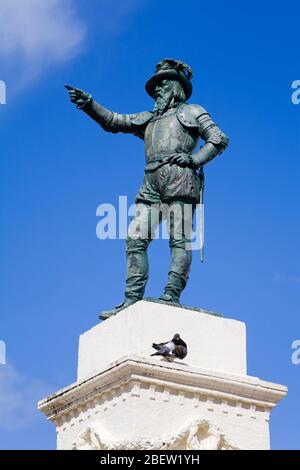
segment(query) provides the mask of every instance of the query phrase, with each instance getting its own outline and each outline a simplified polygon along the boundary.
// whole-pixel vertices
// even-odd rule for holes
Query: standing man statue
[[[106,319],[114,315],[124,308],[143,298],[148,276],[148,265],[147,250],[157,226],[162,219],[160,209],[162,205],[169,209],[168,216],[169,243],[171,251],[171,265],[166,286],[160,300],[171,303],[179,303],[180,295],[187,283],[192,258],[190,246],[190,232],[191,224],[185,223],[192,218],[196,204],[200,202],[200,193],[203,183],[203,166],[226,149],[229,139],[215,124],[206,110],[202,106],[186,103],[192,93],[192,69],[180,60],[166,59],[157,64],[155,73],[146,84],[146,91],[155,100],[153,112],[142,112],[135,114],[120,114],[110,111],[94,101],[91,95],[81,90],[66,85],[71,101],[98,123],[104,130],[115,133],[119,132],[130,133],[144,140],[145,146],[146,163],[144,181],[136,197],[137,212],[129,227],[126,242],[126,281],[125,300],[113,310],[101,313],[100,318]],[[199,139],[203,139],[204,145],[196,152],[196,147]]]

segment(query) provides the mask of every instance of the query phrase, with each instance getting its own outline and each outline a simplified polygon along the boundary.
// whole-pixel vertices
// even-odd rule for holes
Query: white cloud
[[[67,60],[73,57],[79,52],[85,36],[85,26],[76,13],[73,0],[0,0],[0,60],[23,81],[28,81],[38,76],[48,67]]]
[[[119,0],[115,2],[108,0],[93,0],[81,10],[79,0],[0,0],[0,55],[1,71],[6,75],[0,77],[8,82],[10,90],[22,87],[38,77],[51,67],[62,64],[78,55],[83,49],[88,27],[101,36],[100,46],[106,47],[106,41],[111,37],[116,36],[129,26],[135,12],[142,8],[148,0]]]
[[[53,388],[41,380],[34,379],[30,379],[18,373],[12,365],[0,365],[0,430],[8,430],[22,428],[31,424],[38,415],[37,405],[37,401],[53,392]]]

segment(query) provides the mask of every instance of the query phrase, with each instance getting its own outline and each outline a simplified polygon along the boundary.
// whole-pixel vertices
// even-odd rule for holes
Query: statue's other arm
[[[228,137],[223,133],[213,121],[210,116],[206,111],[197,118],[197,122],[199,126],[199,134],[201,138],[205,141],[205,145],[197,152],[192,154],[190,158],[192,159],[193,165],[197,168],[207,163],[214,158],[219,155],[227,148],[229,141]]]
[[[187,104],[183,104],[178,108],[177,115],[178,119],[185,128],[192,129],[196,133],[204,140],[205,144],[198,152],[194,152],[188,155],[186,154],[179,154],[174,156],[171,163],[176,163],[181,166],[190,166],[196,168],[200,168],[218,155],[219,155],[227,148],[229,140],[213,121],[207,111],[199,105]]]
[[[139,137],[143,138],[144,125],[151,119],[152,114],[147,112],[135,114],[121,114],[110,111],[95,101],[90,94],[86,93],[81,90],[65,85],[69,93],[71,101],[76,104],[78,109],[80,109],[90,116],[94,120],[106,131],[114,133],[120,132],[127,133],[131,133]]]

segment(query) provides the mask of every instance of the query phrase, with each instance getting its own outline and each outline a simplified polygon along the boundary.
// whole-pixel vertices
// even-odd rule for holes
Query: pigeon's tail
[[[151,357],[154,356],[158,356],[162,354],[160,352],[156,352],[152,354],[151,353]]]
[[[152,347],[157,350],[159,350],[160,349],[160,345],[155,343],[152,343]]]

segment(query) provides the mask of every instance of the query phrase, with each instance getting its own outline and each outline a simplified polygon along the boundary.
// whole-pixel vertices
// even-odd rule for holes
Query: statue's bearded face
[[[174,80],[164,80],[156,86],[155,93],[155,99],[154,112],[156,115],[160,115],[164,113],[168,109],[176,105],[177,104],[186,100],[186,96],[184,91],[181,85],[178,81]]]
[[[159,115],[161,114],[169,108],[173,100],[174,93],[173,92],[173,85],[172,81],[168,80],[163,80],[161,83],[156,86],[155,93],[155,99],[154,112]]]

